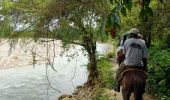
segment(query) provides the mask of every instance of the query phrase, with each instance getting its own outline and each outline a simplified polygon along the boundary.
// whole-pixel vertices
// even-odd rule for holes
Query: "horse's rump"
[[[142,100],[141,97],[142,99],[142,95],[144,92],[146,83],[147,75],[145,71],[138,69],[134,69],[132,68],[130,69],[125,70],[122,74],[121,87],[122,85],[122,92],[124,96],[124,98],[129,98],[130,94],[133,92],[134,92],[135,98],[139,98],[134,100]],[[123,99],[126,100],[130,100],[128,99]]]
[[[121,73],[121,76],[123,80],[123,78],[130,78],[131,79],[131,78],[137,79],[136,78],[142,79],[142,80],[146,80],[147,79],[147,74],[146,71],[140,69],[129,68],[129,69],[127,69]],[[130,77],[132,77],[130,78]]]
[[[147,74],[146,71],[142,70],[143,69],[130,68],[126,68],[126,70],[125,70],[121,73],[121,77],[124,78],[122,77],[128,73],[133,75],[134,73],[135,75],[136,76],[141,76],[141,78],[147,78]]]

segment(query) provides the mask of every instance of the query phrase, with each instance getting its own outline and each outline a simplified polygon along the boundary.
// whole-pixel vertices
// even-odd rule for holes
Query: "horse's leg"
[[[142,84],[140,88],[140,85],[139,87],[135,87],[134,92],[134,94],[135,100],[143,100],[142,97],[145,90],[144,91],[145,87],[145,84]]]
[[[135,100],[143,100],[142,97],[143,93],[140,89],[139,91],[135,91],[134,94]]]
[[[130,96],[132,92],[130,89],[128,89],[122,88],[123,100],[130,100]]]
[[[122,90],[123,100],[128,100],[126,97],[126,91],[125,88],[124,90],[122,86]]]

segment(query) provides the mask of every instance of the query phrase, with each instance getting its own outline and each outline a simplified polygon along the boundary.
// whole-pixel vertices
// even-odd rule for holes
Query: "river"
[[[54,63],[54,68],[57,70],[55,71],[49,66],[44,65],[46,64],[37,64],[33,67],[32,65],[27,65],[23,67],[19,67],[7,69],[0,70],[0,100],[57,100],[58,97],[63,94],[69,94],[73,93],[76,87],[77,86],[82,85],[87,81],[88,73],[87,69],[86,68],[87,62],[88,64],[87,56],[84,55],[87,54],[81,50],[83,49],[79,46],[75,46],[74,48],[71,48],[61,56],[59,54],[55,56]],[[108,44],[98,43],[97,46],[97,50],[99,54],[103,54],[112,48],[113,47]],[[77,51],[76,55],[72,58],[68,60],[67,54],[72,54]],[[50,81],[50,85],[49,87],[49,83],[47,80],[46,72],[47,72],[49,81]],[[50,87],[51,85],[53,88]],[[47,71],[46,70],[47,67]]]

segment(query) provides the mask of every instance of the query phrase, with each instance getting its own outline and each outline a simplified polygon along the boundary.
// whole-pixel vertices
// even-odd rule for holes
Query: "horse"
[[[122,78],[120,84],[122,88],[121,91],[122,89],[123,100],[130,100],[130,96],[133,91],[134,93],[134,99],[137,100],[142,100],[143,93],[145,92],[145,88],[147,76],[146,72],[144,70],[131,68],[132,69],[126,69],[122,74]]]

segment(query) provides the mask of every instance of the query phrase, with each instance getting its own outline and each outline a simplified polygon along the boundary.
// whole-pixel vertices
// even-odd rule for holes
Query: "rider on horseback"
[[[127,69],[128,68],[132,67],[137,69],[141,69],[146,71],[147,69],[147,61],[148,53],[146,45],[144,40],[138,39],[138,35],[139,33],[138,29],[134,28],[132,28],[129,32],[129,39],[126,40],[124,44],[123,51],[123,55],[122,55],[124,59],[124,61],[122,62],[117,70],[116,75],[116,82],[117,82],[116,84],[117,86],[115,90],[119,92],[120,92],[120,82],[122,75],[121,77],[121,73]]]
[[[125,41],[128,39],[128,34],[126,33],[124,34],[123,35],[119,42],[119,45],[116,51],[116,60],[119,65],[123,62],[124,59],[122,55],[123,55],[123,49]]]

